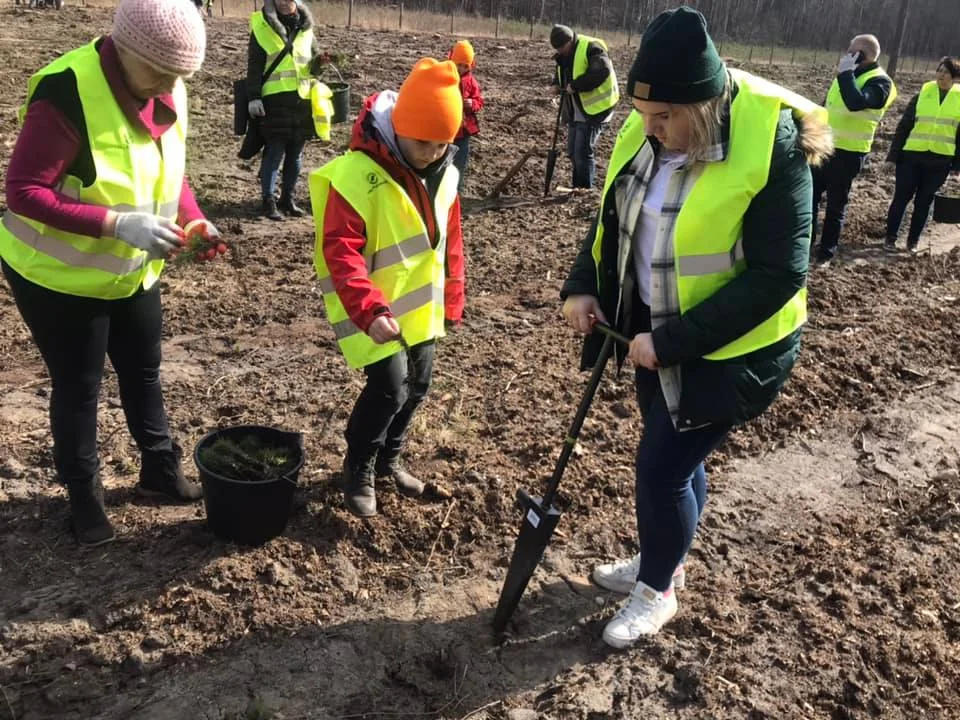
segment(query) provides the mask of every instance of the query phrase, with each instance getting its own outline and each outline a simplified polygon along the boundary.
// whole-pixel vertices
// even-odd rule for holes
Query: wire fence
[[[532,15],[529,21],[452,12],[444,14],[407,8],[404,2],[388,4],[358,0],[323,0],[308,3],[317,23],[339,27],[385,30],[444,32],[461,36],[547,41],[552,24],[538,22]],[[751,63],[774,65],[833,65],[839,58],[841,49],[828,50],[773,43],[766,45],[745,41],[718,39],[718,50],[726,57]],[[206,12],[212,17],[245,17],[262,7],[262,0],[205,0]],[[899,67],[902,72],[932,74],[938,65],[939,57],[908,56],[901,59]],[[639,46],[640,34],[628,25],[627,31],[602,30],[601,35],[610,46]],[[116,0],[71,0],[83,5],[111,7],[116,5]],[[601,32],[593,28],[577,28],[587,32]],[[885,56],[880,56],[881,65],[889,59]]]

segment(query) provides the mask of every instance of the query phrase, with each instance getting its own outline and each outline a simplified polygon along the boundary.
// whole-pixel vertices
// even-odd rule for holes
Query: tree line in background
[[[946,54],[960,54],[960,1],[950,0],[690,0],[689,4],[700,10],[707,18],[711,33],[716,39],[750,44],[791,46],[844,49],[850,37],[861,32],[877,35],[885,52],[892,49],[901,13],[909,6],[902,50],[903,54],[935,57]],[[509,20],[545,23],[561,22],[583,30],[618,30],[637,33],[659,12],[680,4],[679,0],[404,0],[403,6],[412,10],[503,18]],[[398,5],[397,0],[387,0],[376,4]]]

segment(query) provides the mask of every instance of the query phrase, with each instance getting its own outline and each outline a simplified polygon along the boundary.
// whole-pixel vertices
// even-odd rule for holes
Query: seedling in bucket
[[[194,457],[203,489],[208,525],[218,538],[247,545],[260,545],[282,533],[286,527],[299,472],[304,462],[302,435],[264,426],[237,426],[216,430],[204,436],[196,446]]]
[[[605,335],[605,339],[573,421],[565,439],[558,461],[542,498],[531,495],[521,488],[517,493],[517,503],[523,513],[523,519],[505,581],[499,599],[492,626],[497,634],[503,633],[548,545],[561,516],[560,511],[553,505],[560,481],[575,447],[579,434],[600,382],[606,365],[613,352],[615,341],[629,345],[629,339],[603,324],[595,323],[594,330]]]

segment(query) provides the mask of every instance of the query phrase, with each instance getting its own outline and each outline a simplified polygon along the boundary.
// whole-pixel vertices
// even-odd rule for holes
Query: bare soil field
[[[133,494],[138,464],[109,371],[103,389],[99,426],[109,508],[119,540],[96,551],[80,551],[66,532],[66,497],[55,484],[46,413],[49,391],[45,370],[4,284],[0,296],[0,720],[346,719],[601,720],[617,718],[960,718],[960,455],[960,253],[957,227],[932,228],[919,257],[885,257],[879,252],[892,183],[880,164],[900,110],[927,77],[905,75],[868,171],[857,182],[844,239],[844,261],[810,275],[811,319],[799,368],[772,410],[732,436],[710,462],[711,499],[691,557],[679,615],[660,636],[628,652],[610,653],[598,636],[618,601],[585,580],[595,561],[635,552],[632,454],[641,429],[628,372],[608,372],[561,490],[566,515],[502,645],[488,629],[519,521],[512,499],[518,486],[535,490],[549,473],[586,379],[577,372],[579,341],[560,323],[558,290],[599,200],[598,191],[538,200],[554,111],[545,91],[552,61],[546,45],[478,38],[479,79],[488,101],[467,187],[468,307],[464,327],[441,343],[435,386],[417,421],[408,452],[411,469],[452,489],[452,500],[415,501],[381,490],[382,515],[366,523],[347,514],[333,482],[345,447],[341,432],[363,376],[348,371],[336,347],[312,272],[313,230],[310,219],[273,223],[258,218],[257,167],[238,162],[231,127],[231,81],[245,71],[247,27],[244,20],[213,18],[206,66],[192,81],[188,171],[201,205],[236,246],[230,260],[204,265],[174,265],[164,273],[166,398],[176,436],[188,448],[215,426],[257,422],[304,432],[307,459],[288,532],[260,549],[244,549],[217,541],[205,526],[203,508],[145,505]],[[16,138],[15,112],[33,70],[110,28],[110,11],[69,6],[59,13],[4,9],[0,18],[0,174]],[[418,56],[444,54],[454,40],[443,35],[319,28],[320,44],[350,58],[345,70],[357,103],[369,92],[397,86]],[[747,67],[820,101],[826,93],[831,66]],[[537,151],[505,192],[522,205],[493,209],[481,199],[523,153]],[[345,148],[350,128],[343,125],[329,146],[310,145],[304,169],[315,168]],[[622,113],[600,140],[604,165]],[[612,56],[624,76],[633,52],[620,47]],[[556,177],[570,176],[564,159]]]

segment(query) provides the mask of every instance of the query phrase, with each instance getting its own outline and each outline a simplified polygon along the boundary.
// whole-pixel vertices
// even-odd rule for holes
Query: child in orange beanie
[[[375,480],[391,479],[403,495],[419,496],[425,484],[401,466],[400,455],[413,415],[430,388],[436,339],[445,335],[445,322],[460,323],[464,305],[464,261],[457,171],[453,163],[453,142],[462,124],[462,105],[456,64],[425,57],[416,64],[398,92],[383,91],[367,98],[355,124],[349,151],[311,174],[309,183],[316,230],[315,266],[329,319],[349,367],[363,369],[368,380],[355,405],[345,431],[347,450],[343,465],[342,486],[347,509],[361,517],[376,515]]]
[[[476,63],[474,48],[468,40],[461,40],[455,44],[449,55],[450,60],[456,63],[460,79],[460,90],[463,101],[463,123],[456,137],[457,151],[454,162],[460,173],[459,192],[463,191],[470,150],[470,138],[479,133],[479,125],[478,114],[484,105],[481,89],[473,73]]]

